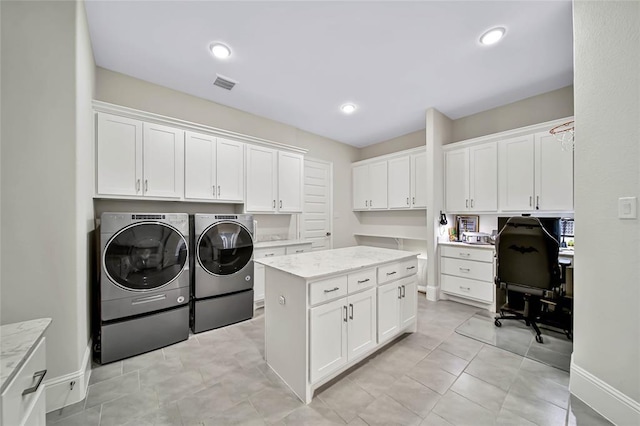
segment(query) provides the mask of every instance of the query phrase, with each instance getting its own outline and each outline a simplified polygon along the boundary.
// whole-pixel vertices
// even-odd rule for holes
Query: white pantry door
[[[302,218],[302,238],[312,242],[312,248],[314,251],[319,250],[331,249],[333,245],[332,230],[332,163],[310,159],[304,159],[304,208]]]

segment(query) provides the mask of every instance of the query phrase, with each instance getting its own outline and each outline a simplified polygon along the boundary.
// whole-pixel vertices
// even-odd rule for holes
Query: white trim
[[[81,401],[86,398],[91,372],[91,364],[92,342],[90,339],[85,350],[80,370],[68,374],[50,379],[44,382],[46,394],[46,412],[50,412]],[[70,383],[76,381],[72,390]]]
[[[103,112],[156,123],[193,131],[209,134],[219,137],[226,138],[242,142],[246,142],[288,151],[304,154],[308,151],[302,148],[281,143],[214,127],[153,113],[134,109],[127,107],[94,100],[92,104],[94,111],[99,112]]]
[[[469,146],[488,142],[497,141],[509,138],[536,133],[543,131],[547,131],[558,125],[574,119],[573,117],[564,117],[566,118],[557,119],[545,122],[491,134],[461,141],[459,141],[443,145],[442,148],[443,152]]]
[[[427,300],[431,301],[435,301],[439,300],[440,296],[439,287],[440,286],[428,285],[426,287],[426,296]]]
[[[392,159],[397,157],[419,153],[426,152],[426,146],[421,146],[405,150],[382,155],[362,160],[357,161],[352,163],[352,168],[355,166]]]
[[[574,363],[573,355],[572,354],[570,372],[570,390],[572,394],[584,402],[601,415],[613,423],[619,425],[636,425],[640,424],[640,403],[636,401]]]
[[[312,157],[304,157],[303,168],[304,166],[304,162],[309,161],[323,164],[329,167],[329,180],[328,184],[329,188],[329,230],[330,234],[329,243],[329,249],[333,249],[334,243],[334,167],[333,162],[319,159]],[[304,208],[302,214],[298,216],[298,232],[299,238],[303,239],[304,227]],[[304,204],[305,188],[303,183],[303,206]]]

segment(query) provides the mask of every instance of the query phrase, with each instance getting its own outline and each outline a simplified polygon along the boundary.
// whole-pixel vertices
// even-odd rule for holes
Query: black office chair
[[[507,302],[500,309],[500,315],[495,317],[495,325],[500,328],[502,319],[512,319],[523,320],[536,331],[536,342],[543,343],[541,333],[536,323],[540,309],[540,298],[553,296],[555,290],[559,288],[561,275],[558,260],[559,242],[545,230],[538,218],[528,217],[511,217],[499,234],[495,242],[497,259],[495,284],[507,291]],[[509,292],[522,293],[524,301],[524,309],[517,309],[509,304]],[[506,317],[505,312],[512,314]]]

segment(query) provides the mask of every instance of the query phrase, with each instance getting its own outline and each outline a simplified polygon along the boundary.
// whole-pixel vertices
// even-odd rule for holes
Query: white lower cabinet
[[[378,287],[378,342],[381,343],[388,340],[397,335],[398,331],[410,324],[416,319],[417,311],[417,278],[415,275],[387,284]]]
[[[494,278],[495,272],[493,247],[479,248],[459,245],[453,246],[442,245],[440,252],[440,277],[441,291],[446,294],[460,299],[455,299],[461,302],[468,300],[475,305],[480,304],[494,310],[495,291]]]
[[[254,250],[254,259],[264,258],[278,256],[293,254],[298,254],[311,251],[312,243],[303,243],[297,242],[289,245],[274,247],[261,247]],[[261,306],[265,295],[265,266],[254,262],[254,302],[257,306]],[[278,241],[277,244],[282,244],[282,241]]]
[[[310,309],[310,328],[311,334],[310,351],[311,383],[315,382],[338,369],[368,351],[376,345],[376,290],[372,288],[363,292],[352,295]]]

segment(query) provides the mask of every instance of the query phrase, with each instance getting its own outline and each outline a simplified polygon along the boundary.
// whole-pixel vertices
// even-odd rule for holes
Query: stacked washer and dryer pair
[[[190,325],[195,333],[220,327],[251,318],[253,314],[253,221],[250,215],[230,215],[198,214],[191,216],[181,213],[102,213],[100,227],[100,282],[96,287],[94,325],[94,357],[101,365],[160,348],[187,339]]]

